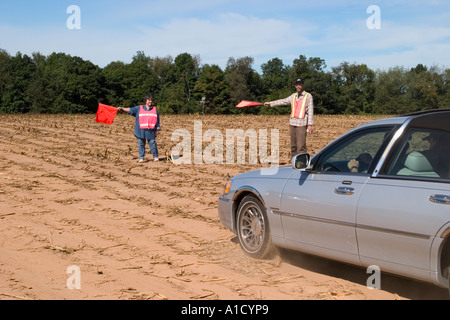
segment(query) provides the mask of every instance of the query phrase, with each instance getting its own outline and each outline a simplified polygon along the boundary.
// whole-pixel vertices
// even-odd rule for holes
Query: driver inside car
[[[352,172],[356,172],[354,173],[363,172],[367,172],[368,169],[373,159],[371,155],[368,153],[361,153],[357,158],[353,159],[350,160],[347,165],[351,173]]]

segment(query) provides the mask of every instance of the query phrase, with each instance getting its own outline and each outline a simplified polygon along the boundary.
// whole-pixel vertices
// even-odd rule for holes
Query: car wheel
[[[259,259],[268,258],[274,254],[274,246],[272,242],[266,211],[260,200],[255,197],[250,195],[245,197],[241,202],[238,208],[237,223],[237,232],[240,245],[244,252],[251,257]]]

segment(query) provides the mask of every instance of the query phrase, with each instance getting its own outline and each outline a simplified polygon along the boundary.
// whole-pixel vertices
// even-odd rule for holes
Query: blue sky
[[[314,1],[294,0],[263,1],[259,0],[107,0],[17,0],[0,2],[0,47],[13,56],[19,51],[27,55],[37,51],[47,56],[53,52],[62,52],[89,60],[102,67],[114,61],[130,62],[138,50],[152,57],[176,56],[185,52],[199,56],[202,64],[216,64],[224,69],[229,58],[254,57],[254,67],[258,72],[260,65],[274,58],[280,58],[288,66],[301,55],[323,58],[329,69],[343,62],[367,64],[371,69],[386,69],[398,66],[409,68],[420,64],[450,68],[450,0],[440,0],[421,1],[415,0],[378,1],[372,0],[318,0]],[[66,11],[71,4],[80,7],[80,29],[69,29],[66,22],[73,16]],[[379,7],[380,29],[368,29],[367,21],[375,13],[366,11],[371,4]]]

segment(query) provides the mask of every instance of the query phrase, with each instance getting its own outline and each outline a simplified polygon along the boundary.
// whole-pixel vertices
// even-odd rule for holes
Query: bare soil
[[[187,129],[194,136],[194,121],[201,121],[203,133],[210,129],[218,129],[225,135],[225,129],[280,129],[280,164],[289,165],[288,118],[284,116],[162,116],[163,133],[157,138],[161,161],[139,164],[137,160],[137,142],[133,134],[134,118],[121,113],[112,126],[95,123],[95,115],[0,115],[0,300],[127,300],[135,299],[158,300],[300,300],[331,299],[335,300],[448,299],[447,291],[427,284],[382,274],[381,290],[371,290],[365,285],[368,277],[366,270],[298,253],[283,251],[272,260],[260,261],[245,256],[239,247],[235,235],[221,225],[218,217],[217,202],[227,179],[239,173],[264,167],[260,164],[190,164],[176,165],[167,158],[176,142],[170,140],[175,129]],[[316,116],[315,134],[308,136],[309,152],[314,153],[350,128],[375,118],[348,116]],[[70,289],[67,282],[73,273],[67,271],[70,266],[79,266],[81,289]]]

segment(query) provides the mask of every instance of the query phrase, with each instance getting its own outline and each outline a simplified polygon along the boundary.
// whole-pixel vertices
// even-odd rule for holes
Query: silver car
[[[259,170],[238,175],[228,181],[218,203],[219,216],[223,225],[235,233],[244,252],[255,258],[266,258],[273,254],[275,247],[292,249],[364,267],[376,265],[383,272],[397,274],[448,288],[450,276],[450,110],[432,110],[372,122],[355,128],[338,138],[311,158],[309,154],[300,154],[293,157],[291,166]]]

